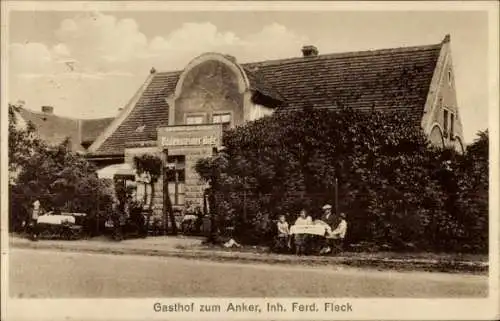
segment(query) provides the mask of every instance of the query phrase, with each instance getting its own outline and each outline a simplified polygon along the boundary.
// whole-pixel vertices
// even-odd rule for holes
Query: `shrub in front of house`
[[[488,201],[487,197],[488,181],[487,133],[482,133],[478,141],[469,147],[465,155],[460,155],[451,150],[441,150],[431,147],[421,129],[411,125],[415,123],[407,113],[361,112],[343,108],[339,110],[305,110],[292,113],[278,113],[225,132],[223,138],[224,152],[214,157],[201,160],[196,166],[198,173],[213,186],[217,197],[217,221],[219,225],[232,225],[243,243],[266,243],[273,233],[263,232],[259,217],[266,214],[271,223],[281,214],[286,215],[289,222],[293,223],[300,209],[305,207],[314,216],[322,215],[319,210],[324,202],[335,203],[335,178],[338,183],[338,209],[347,214],[349,224],[348,241],[352,244],[369,244],[387,250],[487,251]]]

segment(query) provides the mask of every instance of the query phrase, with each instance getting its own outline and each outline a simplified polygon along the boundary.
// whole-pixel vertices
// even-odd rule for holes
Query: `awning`
[[[121,164],[116,164],[110,165],[101,169],[97,171],[98,177],[104,179],[113,179],[115,175],[130,176],[134,176],[135,178],[136,173],[135,169],[129,164],[123,163]]]

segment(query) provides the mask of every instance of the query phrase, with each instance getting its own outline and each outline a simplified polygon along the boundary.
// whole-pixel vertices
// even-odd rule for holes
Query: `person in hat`
[[[323,214],[321,218],[321,222],[322,221],[328,225],[329,227],[333,229],[336,224],[336,219],[332,212],[332,207],[330,204],[326,204],[322,207],[323,211]]]

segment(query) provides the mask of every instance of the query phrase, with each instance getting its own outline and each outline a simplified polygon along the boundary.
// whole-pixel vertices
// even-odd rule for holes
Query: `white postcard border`
[[[498,44],[499,34],[498,3],[492,1],[478,2],[337,2],[233,2],[113,2],[41,1],[37,2],[25,1],[2,1],[2,40],[1,81],[2,85],[1,132],[1,192],[2,288],[2,313],[6,312],[7,320],[69,320],[82,319],[86,320],[191,319],[195,318],[212,319],[315,319],[319,320],[346,319],[358,320],[365,319],[458,319],[467,320],[491,319],[499,316],[498,304],[499,300],[499,200],[499,173],[498,169],[499,141],[499,98],[498,63],[499,51]],[[260,298],[241,299],[237,298],[217,299],[208,298],[150,299],[112,299],[66,300],[12,299],[8,298],[8,257],[7,208],[8,204],[7,127],[7,73],[8,13],[13,10],[76,11],[145,11],[154,10],[177,11],[229,10],[304,11],[328,10],[343,11],[397,11],[402,10],[425,11],[446,11],[488,10],[490,19],[489,37],[491,46],[489,50],[490,72],[489,76],[490,100],[489,112],[490,150],[490,252],[489,298],[483,299],[366,299],[334,298],[333,301],[350,302],[353,306],[353,311],[345,314],[337,313],[304,314],[289,312],[277,315],[266,313],[256,314],[250,313],[212,314],[192,313],[170,314],[155,312],[153,306],[155,302],[182,302],[200,304],[217,304],[226,305],[230,302],[244,302],[264,305],[267,300]],[[291,299],[273,299],[268,300],[282,302],[286,304],[331,301],[326,299],[295,298]]]

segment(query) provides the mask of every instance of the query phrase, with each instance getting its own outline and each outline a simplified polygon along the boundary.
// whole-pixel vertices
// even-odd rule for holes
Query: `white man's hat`
[[[328,204],[326,204],[321,208],[325,210],[328,209],[332,209],[332,206]]]

